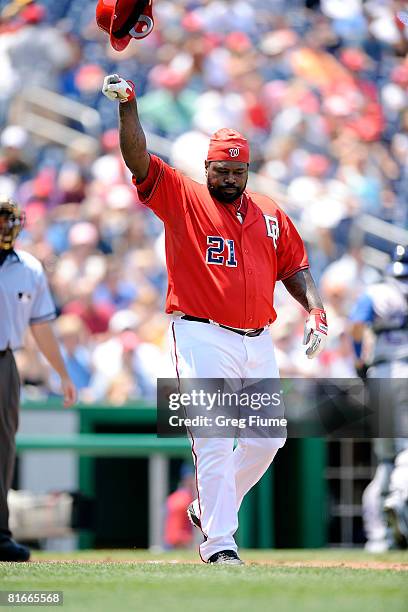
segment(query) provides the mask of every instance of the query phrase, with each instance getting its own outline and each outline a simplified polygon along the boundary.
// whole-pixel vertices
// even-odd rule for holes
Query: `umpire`
[[[28,548],[18,544],[12,539],[8,524],[9,518],[7,495],[11,486],[15,461],[15,437],[18,425],[20,382],[13,351],[22,347],[24,333],[29,325],[39,349],[60,377],[64,399],[64,406],[68,407],[76,402],[76,390],[68,375],[54,334],[50,323],[55,317],[55,309],[43,269],[39,261],[29,253],[14,249],[14,243],[24,224],[25,216],[13,200],[0,195],[0,561],[29,561],[30,553]]]

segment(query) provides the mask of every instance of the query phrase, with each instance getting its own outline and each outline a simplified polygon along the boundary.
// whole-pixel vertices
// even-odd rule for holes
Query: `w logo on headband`
[[[240,152],[240,149],[238,148],[230,148],[229,151],[230,157],[234,158],[239,156]]]

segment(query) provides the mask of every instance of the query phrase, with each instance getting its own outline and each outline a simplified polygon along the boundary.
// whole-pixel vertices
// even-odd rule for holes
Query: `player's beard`
[[[242,194],[246,187],[246,182],[243,188],[234,188],[234,192],[225,192],[223,187],[216,187],[210,183],[209,179],[207,179],[207,186],[210,193],[213,197],[222,203],[228,204],[233,202],[239,198]]]

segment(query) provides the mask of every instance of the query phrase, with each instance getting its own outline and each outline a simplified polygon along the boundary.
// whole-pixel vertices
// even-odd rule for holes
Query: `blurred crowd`
[[[384,241],[385,236],[367,236],[360,221],[366,214],[407,230],[408,148],[408,28],[396,16],[408,8],[403,0],[154,0],[155,30],[144,41],[132,41],[124,53],[115,52],[95,23],[95,0],[17,0],[0,2],[0,64],[3,70],[0,91],[0,191],[14,197],[25,209],[28,221],[18,244],[44,263],[58,311],[57,329],[69,370],[85,402],[111,402],[119,405],[133,399],[154,400],[157,373],[173,374],[166,354],[167,317],[163,314],[166,280],[162,224],[139,201],[119,152],[116,107],[100,93],[104,74],[117,73],[135,82],[142,124],[150,134],[162,137],[160,155],[182,171],[201,180],[209,134],[226,125],[244,133],[251,140],[252,168],[297,224],[307,244],[313,273],[317,279],[328,314],[330,344],[317,363],[306,360],[301,344],[304,314],[280,285],[275,293],[279,319],[272,329],[282,376],[355,376],[353,348],[347,331],[349,310],[366,285],[379,279],[381,272],[363,257],[367,246],[390,254],[393,245]],[[46,99],[48,89],[99,111],[101,129],[96,140],[89,138],[73,120],[68,126],[79,131],[68,147],[60,147],[53,138],[39,140],[18,112],[20,96],[35,85]],[[27,398],[56,394],[58,385],[29,342],[18,358]]]

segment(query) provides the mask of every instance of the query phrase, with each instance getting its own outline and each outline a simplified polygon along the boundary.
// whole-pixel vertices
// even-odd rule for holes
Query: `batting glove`
[[[116,74],[105,76],[102,89],[102,93],[111,100],[118,100],[122,103],[129,102],[135,98],[135,92],[134,94],[135,87],[134,82],[126,80],[122,78]]]
[[[310,311],[309,316],[305,323],[303,344],[306,345],[306,354],[309,359],[312,359],[319,355],[324,349],[327,339],[327,333],[328,331],[326,315],[325,311],[321,309],[315,308]]]

